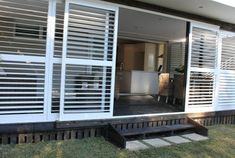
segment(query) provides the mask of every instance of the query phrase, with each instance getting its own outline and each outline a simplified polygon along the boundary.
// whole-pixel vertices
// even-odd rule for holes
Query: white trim
[[[100,66],[100,65],[107,66],[112,66],[112,64],[113,66],[112,61],[100,61],[96,60],[82,59],[69,58],[67,57],[65,61],[64,60],[65,64],[70,64],[81,65],[85,65]]]
[[[191,71],[202,72],[213,72],[213,74],[216,70],[215,69],[205,68],[202,69],[202,68],[191,67],[190,69]]]
[[[52,100],[52,91],[53,69],[53,63],[52,61],[54,53],[54,44],[55,32],[56,14],[56,0],[49,0],[48,10],[47,29],[47,37],[46,42],[47,40],[46,47],[46,55],[45,78],[45,82],[44,101],[44,112],[47,118],[49,118],[51,114]]]
[[[118,31],[119,15],[119,9],[116,10],[115,18],[114,31],[113,47],[113,51],[112,68],[112,75],[111,79],[112,77],[111,84],[111,92],[110,109],[111,114],[113,117],[114,109],[114,103],[115,89],[116,73],[116,63],[117,47]]]
[[[207,23],[196,21],[191,21],[192,26],[195,27],[204,29],[214,31],[219,31],[220,27],[220,26]]]
[[[216,111],[222,111],[231,110],[235,110],[235,106],[233,105],[228,105],[226,106],[217,106],[215,110]]]
[[[216,71],[215,76],[216,74],[215,81],[215,91],[214,95],[215,101],[214,99],[215,103],[214,108],[217,109],[218,107],[219,98],[218,96],[219,92],[220,78],[220,71],[221,71],[220,69],[221,63],[222,47],[222,35],[221,31],[219,31],[218,46],[217,60],[216,67]]]
[[[4,61],[9,61],[24,62],[32,62],[43,63],[44,65],[46,58],[47,57],[43,57],[37,56],[39,57],[35,56],[23,55],[12,55],[0,54],[0,59]]]
[[[72,114],[65,114],[61,117],[60,118],[61,121],[79,121],[90,120],[105,119],[112,119],[112,116],[110,112],[104,113],[100,112],[102,113],[82,113],[78,114],[80,113]]]
[[[58,117],[58,114],[50,114],[50,116],[46,118],[45,115],[46,114],[19,114],[15,115],[1,115],[0,124],[7,124],[5,123],[9,124],[24,123],[32,123],[45,122],[49,122],[56,121]],[[6,121],[7,119],[7,123]]]
[[[65,61],[66,61],[67,48],[67,44],[68,28],[69,12],[69,4],[67,0],[65,5],[64,20],[64,25],[63,29],[64,31],[63,38],[62,55],[61,72],[61,77],[60,94],[60,105],[59,116],[59,120],[62,120],[63,119],[64,109],[64,101],[65,81],[66,65]]]
[[[113,119],[124,118],[128,118],[143,117],[158,116],[173,115],[184,114],[188,114],[185,112],[173,112],[169,113],[159,113],[155,114],[155,113],[150,114],[146,114],[132,115],[117,116],[113,116]]]

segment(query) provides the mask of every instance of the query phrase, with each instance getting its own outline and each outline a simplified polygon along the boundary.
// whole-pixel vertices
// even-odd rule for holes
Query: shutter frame
[[[97,3],[88,1],[75,1],[71,0],[66,2],[65,12],[64,29],[65,30],[64,34],[62,62],[61,82],[60,109],[60,120],[79,120],[99,118],[108,118],[112,117],[113,111],[114,84],[115,74],[116,51],[118,14],[118,7],[106,5],[107,4]],[[99,47],[104,47],[103,51],[104,53],[102,59],[94,58],[95,54],[88,57],[81,57],[79,53],[71,56],[69,51],[74,48],[82,44],[83,46],[87,45],[91,53],[99,51]],[[85,43],[84,44],[84,37],[82,37],[82,42],[78,41],[71,43],[71,38],[69,37],[80,35],[79,32],[85,34],[92,35],[88,37],[90,43],[92,38],[89,38],[92,36],[97,37],[97,35],[104,37],[104,44],[94,44],[98,39],[97,38],[93,44]],[[100,102],[95,99],[99,96],[93,96],[95,101],[92,101],[92,91],[90,94],[89,92],[92,88],[92,83],[88,80],[95,81],[97,77],[101,77],[101,82],[96,86],[102,87],[101,89],[97,88],[92,90],[100,90],[102,91],[96,95],[101,95]],[[80,78],[84,77],[84,79],[72,78],[73,82],[82,81],[81,83],[75,83],[81,87],[68,88],[69,72],[76,70],[76,72]],[[67,95],[70,90],[80,92],[83,88],[89,93],[79,92],[75,97],[76,99],[71,102],[68,101],[68,97]],[[88,31],[92,27],[87,27],[92,21],[96,21],[95,25],[99,24],[100,28],[104,27],[102,35],[100,29],[97,31]],[[84,13],[86,17],[89,16],[89,22],[83,19],[82,15],[77,16],[74,11],[75,10]],[[76,23],[80,21],[85,25],[78,25],[86,28],[81,29],[74,27],[73,23]],[[99,17],[92,17],[104,12],[103,20]],[[101,76],[94,75],[94,72],[98,72]],[[108,53],[112,53],[112,58],[108,57]],[[94,110],[94,108],[101,108],[98,110]],[[82,101],[85,98],[90,100]],[[76,67],[72,71],[71,67]],[[106,93],[109,93],[108,99]],[[75,110],[70,107],[76,107]],[[102,68],[102,72],[98,70]],[[90,76],[94,79],[89,79]],[[73,31],[77,34],[71,33]],[[111,14],[114,17],[110,17]],[[92,45],[92,49],[89,48]],[[75,106],[71,106],[73,103]]]
[[[188,68],[187,73],[186,99],[185,110],[187,112],[200,112],[213,111],[215,108],[216,81],[217,77],[217,62],[219,50],[218,42],[219,36],[219,26],[212,25],[200,23],[196,23],[192,22],[190,27],[189,42]],[[199,47],[201,50],[198,55],[196,50],[192,48],[198,47],[196,39],[198,41],[197,35],[202,34],[202,40],[205,39],[212,38],[213,42],[205,40]],[[211,52],[211,56],[204,53],[208,46],[208,44],[212,44],[215,49],[209,50]],[[195,31],[197,31],[196,33],[195,35]],[[200,58],[200,54],[202,54],[201,56]],[[207,58],[204,57],[207,56]]]
[[[234,32],[224,31],[220,31],[221,49],[220,60],[218,77],[218,81],[217,96],[218,94],[217,101],[217,105],[216,110],[228,110],[235,109],[234,100],[235,102],[235,64],[234,66],[235,60],[235,50],[234,46],[235,42],[235,34]]]

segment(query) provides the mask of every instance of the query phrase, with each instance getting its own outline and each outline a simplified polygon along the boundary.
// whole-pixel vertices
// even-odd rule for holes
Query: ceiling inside
[[[170,18],[151,14],[138,11],[131,10],[122,8],[120,8],[119,15],[119,37],[126,37],[133,38],[145,41],[148,40],[163,42],[168,41],[177,41],[185,39],[186,33],[186,22],[184,21]]]
[[[217,2],[214,0],[137,0],[139,1],[156,5],[164,7],[181,11],[198,15],[203,16],[214,19],[226,22],[235,24],[235,7],[234,7],[227,5],[221,3]],[[230,0],[232,1],[234,0]]]

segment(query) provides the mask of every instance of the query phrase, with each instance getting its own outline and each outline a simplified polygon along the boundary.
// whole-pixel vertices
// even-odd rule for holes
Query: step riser
[[[193,129],[189,129],[187,130],[173,131],[169,131],[154,133],[141,134],[131,135],[127,135],[123,136],[127,139],[125,140],[132,140],[142,138],[154,138],[166,136],[172,136],[177,134],[186,133],[191,133],[196,131]]]

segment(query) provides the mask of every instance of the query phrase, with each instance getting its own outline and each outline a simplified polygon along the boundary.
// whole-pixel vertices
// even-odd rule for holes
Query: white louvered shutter
[[[195,112],[208,111],[213,109],[214,105],[215,83],[215,78],[216,74],[215,74],[217,66],[216,64],[217,60],[218,46],[218,29],[212,29],[209,27],[202,27],[192,24],[191,26],[191,30],[189,46],[189,50],[188,73],[187,85],[186,106],[186,112]]]
[[[219,78],[218,98],[218,110],[227,110],[234,109],[235,107],[235,34],[230,32],[221,31],[222,44],[221,55],[220,69]]]
[[[184,65],[185,51],[185,42],[173,42],[175,43],[170,43],[169,54],[170,52],[169,62],[169,66],[170,74],[173,79],[175,73],[176,75],[178,72],[174,70]]]
[[[44,88],[45,84],[46,48],[46,33],[47,25],[48,3],[47,1],[33,0],[25,2],[24,0],[1,0],[0,3],[0,122],[16,122],[21,121],[25,122],[35,120],[41,120],[43,119],[45,107],[44,98],[45,93]]]
[[[64,37],[62,64],[62,74],[60,106],[60,120],[74,120],[91,119],[108,117],[112,116],[114,84],[116,39],[117,27],[117,9],[119,8],[100,4],[102,3],[90,3],[82,1],[67,1],[65,10]]]

